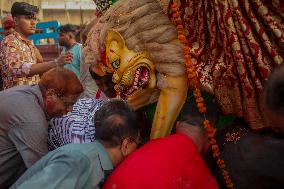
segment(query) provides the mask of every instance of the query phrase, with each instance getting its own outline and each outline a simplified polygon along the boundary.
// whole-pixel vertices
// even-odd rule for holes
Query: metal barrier
[[[61,24],[57,21],[51,21],[47,22],[41,22],[36,25],[37,30],[41,33],[35,33],[35,34],[30,36],[29,39],[33,41],[35,45],[40,45],[40,40],[43,39],[54,39],[56,45],[57,43],[58,45],[58,39],[59,35],[58,33],[58,29],[60,25]]]
[[[41,22],[36,25],[37,32],[29,37],[29,39],[33,41],[35,45],[40,45],[40,40],[43,39],[53,39],[56,45],[57,43],[58,45],[58,39],[59,35],[58,33],[58,29],[60,25],[61,24],[57,21],[51,21],[47,22]],[[0,28],[0,34],[4,31],[2,30],[4,29]]]

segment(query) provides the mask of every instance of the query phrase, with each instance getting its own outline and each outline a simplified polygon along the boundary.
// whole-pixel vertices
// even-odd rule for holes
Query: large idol
[[[203,90],[213,95],[224,114],[232,114],[245,119],[255,131],[274,124],[267,118],[262,103],[262,96],[264,83],[273,67],[283,62],[284,58],[283,47],[284,41],[282,17],[284,4],[279,1],[270,1],[248,0],[241,1],[231,0],[222,1],[198,0],[124,0],[114,1],[94,0],[100,11],[100,15],[89,33],[87,42],[83,52],[84,62],[89,63],[97,78],[111,75],[115,90],[118,96],[127,100],[136,109],[157,101],[157,106],[152,127],[151,138],[161,137],[169,134],[176,118],[186,98],[188,89],[188,80],[185,73],[185,64],[182,46],[178,39],[177,29],[169,19],[170,14],[169,2],[178,2],[181,6],[180,14],[185,36],[189,46],[190,56]],[[111,7],[104,12],[106,7]]]
[[[92,64],[91,68],[96,75],[102,77],[112,73],[112,81],[115,85],[114,87],[119,97],[125,99],[136,109],[157,101],[157,106],[151,130],[151,138],[163,137],[170,134],[173,125],[186,99],[188,88],[188,81],[185,69],[183,51],[183,46],[177,38],[176,28],[169,19],[166,13],[164,13],[160,3],[155,0],[121,0],[117,2],[100,17],[90,32],[87,39],[86,46],[83,50],[84,63]]]

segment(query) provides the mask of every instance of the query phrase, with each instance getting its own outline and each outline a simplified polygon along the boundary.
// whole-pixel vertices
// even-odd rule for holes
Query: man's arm
[[[71,53],[63,53],[58,57],[57,62],[53,61],[45,62],[41,64],[35,64],[28,62],[23,61],[21,57],[21,50],[16,43],[12,42],[9,42],[9,43],[2,46],[4,54],[4,58],[5,64],[13,75],[16,77],[22,77],[31,76],[44,73],[45,72],[52,68],[53,68],[57,66],[63,66],[63,65],[71,63],[73,58],[73,54]]]
[[[64,66],[65,64],[69,64],[71,63],[73,58],[73,54],[69,52],[65,53],[61,53],[58,58],[54,61],[44,62],[40,64],[32,64],[32,65],[27,75],[27,76],[31,76],[39,74],[42,74],[47,71],[57,66]]]

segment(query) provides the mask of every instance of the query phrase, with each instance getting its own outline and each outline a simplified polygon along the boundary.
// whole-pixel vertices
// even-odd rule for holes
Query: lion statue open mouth
[[[133,108],[137,109],[154,102],[158,101],[151,131],[151,138],[163,137],[169,135],[176,119],[185,101],[189,85],[184,63],[183,46],[178,40],[176,28],[163,11],[158,1],[154,0],[119,0],[99,18],[89,33],[83,52],[84,63],[92,64],[91,69],[99,76],[104,76],[112,73],[112,81],[115,85],[114,88],[120,98],[126,99]]]
[[[136,67],[129,70],[123,75],[122,79],[119,83],[115,85],[115,89],[118,93],[118,94],[121,98],[125,99],[139,89],[143,89],[146,88],[149,82],[150,78],[150,70],[147,66],[143,65]]]

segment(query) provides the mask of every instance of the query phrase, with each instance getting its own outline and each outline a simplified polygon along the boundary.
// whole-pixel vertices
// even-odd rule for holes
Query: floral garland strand
[[[172,3],[170,6],[170,12],[171,18],[174,24],[176,25],[178,36],[179,41],[184,45],[183,53],[184,53],[185,62],[189,80],[190,80],[190,85],[193,90],[194,88],[194,94],[197,106],[200,113],[204,113],[206,112],[206,108],[203,97],[202,97],[200,89],[199,82],[196,75],[196,71],[194,66],[191,60],[190,52],[190,48],[187,40],[185,36],[184,27],[182,23],[181,15],[179,9],[179,5],[176,3]],[[226,169],[225,161],[220,158],[220,150],[218,145],[215,139],[215,135],[216,129],[210,124],[209,120],[205,118],[204,122],[203,123],[206,130],[208,134],[210,143],[213,153],[213,157],[217,160],[217,164],[221,171],[223,177],[226,184],[227,188],[234,189],[234,185],[229,175],[229,173]]]

